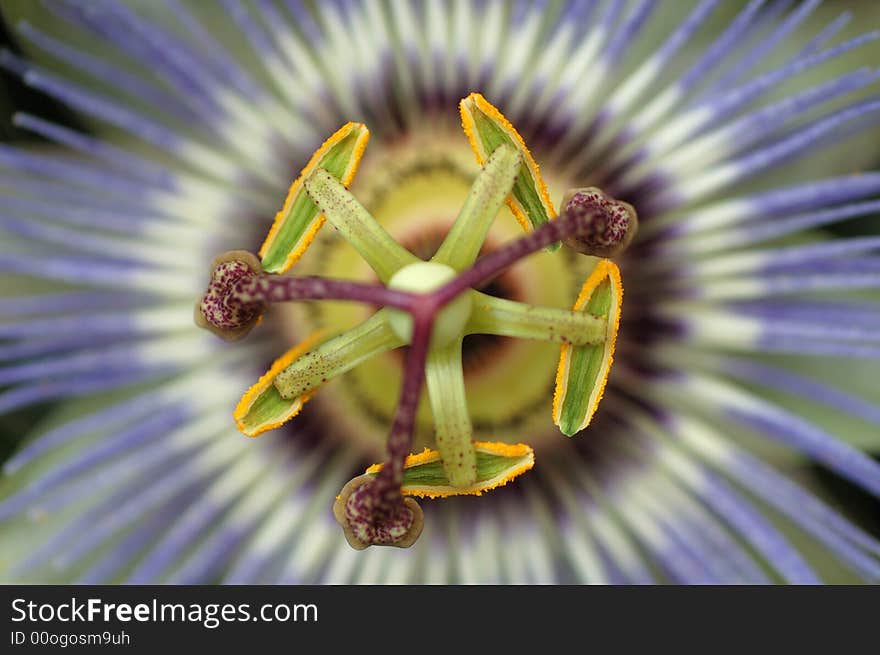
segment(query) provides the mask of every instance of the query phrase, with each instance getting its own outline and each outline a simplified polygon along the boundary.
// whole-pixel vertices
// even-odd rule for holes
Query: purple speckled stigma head
[[[228,252],[218,256],[211,263],[211,281],[206,292],[195,307],[195,321],[199,326],[209,330],[224,339],[231,341],[243,338],[259,321],[265,308],[262,302],[247,303],[242,301],[235,292],[237,286],[261,273],[262,269],[259,260],[251,253],[242,250]]]
[[[616,200],[594,186],[571,190],[566,194],[561,204],[560,213],[575,213],[581,215],[593,214],[597,215],[591,222],[595,229],[588,236],[580,235],[571,237],[565,241],[566,245],[583,254],[588,254],[600,257],[612,257],[625,250],[637,232],[638,222],[637,215],[632,205]]]
[[[374,481],[370,475],[363,475],[353,479],[343,487],[333,507],[333,514],[342,527],[348,543],[357,550],[361,550],[371,545],[383,545],[407,548],[417,541],[424,526],[424,515],[418,503],[413,498],[397,498],[379,511],[377,506],[377,498],[370,488]]]

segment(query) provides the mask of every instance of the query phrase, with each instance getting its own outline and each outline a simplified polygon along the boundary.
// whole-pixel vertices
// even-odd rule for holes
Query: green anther
[[[472,442],[472,429],[467,406],[461,356],[462,338],[460,337],[443,349],[433,349],[429,352],[426,369],[427,389],[434,418],[435,432],[435,439],[449,484],[454,487],[465,487],[474,483],[477,475],[476,455]]]
[[[367,359],[375,355],[403,345],[403,340],[390,328],[389,309],[382,309],[358,326],[324,342],[319,346],[296,359],[274,379],[274,385],[281,397],[287,399],[299,397],[353,368]]]
[[[404,485],[431,486],[435,487],[450,486],[462,486],[452,483],[445,467],[439,461],[426,464],[410,468],[406,470],[404,478]],[[483,480],[496,477],[511,467],[510,458],[482,453],[475,457],[475,465],[479,475],[474,477]]]
[[[395,273],[388,284],[389,288],[418,293],[426,293],[434,290],[456,277],[456,271],[450,267],[439,263],[421,261],[406,266]],[[462,293],[441,310],[434,323],[431,341],[432,348],[444,347],[463,335],[464,329],[471,312],[471,293]],[[391,327],[407,344],[412,339],[412,319],[407,312],[399,310],[389,310]]]
[[[400,269],[408,264],[419,262],[417,258],[396,242],[349,191],[331,174],[319,169],[306,179],[304,184],[309,196],[320,208],[324,215],[347,242],[351,244],[376,273],[380,280],[385,283]]]
[[[602,343],[581,345],[565,344],[561,346],[556,379],[553,408],[553,420],[563,434],[572,436],[588,427],[603,395],[612,363],[619,324],[623,288],[618,267],[611,260],[603,259],[598,261],[582,288],[574,306],[574,311],[600,317],[606,322],[606,336]]]
[[[569,367],[569,391],[566,395],[562,407],[559,424],[560,430],[568,436],[572,436],[581,429],[585,415],[589,412],[590,392],[596,385],[604,362],[604,347],[600,345],[577,347],[572,349]],[[610,282],[606,280],[597,287],[583,311],[593,314],[607,314],[611,308],[612,290]]]
[[[536,306],[500,298],[473,291],[473,307],[470,319],[465,329],[468,334],[487,334],[578,345],[596,345],[604,342],[607,330],[606,319],[591,313]]]
[[[258,426],[275,421],[278,415],[288,411],[290,404],[289,400],[282,397],[274,387],[271,387],[258,396],[247,415],[247,425],[252,426]]]
[[[365,125],[358,123],[348,123],[328,138],[326,142],[315,153],[300,175],[291,186],[283,206],[276,216],[275,221],[260,250],[261,261],[264,272],[282,273],[291,267],[304,253],[323,224],[324,218],[316,205],[305,192],[303,181],[316,170],[326,171],[344,185],[348,185],[354,176],[370,134]]]
[[[535,183],[529,170],[525,165],[521,165],[517,180],[513,187],[512,193],[522,206],[533,227],[543,224],[550,219],[535,189]],[[499,129],[495,124],[480,112],[476,112],[474,116],[478,131],[487,150],[492,151],[504,145],[511,145],[511,139]]]
[[[532,468],[534,464],[534,451],[524,444],[482,443],[474,443],[476,474],[474,481],[466,487],[452,485],[445,468],[435,450],[408,458],[403,477],[402,494],[434,498],[465,494],[478,495],[508,483],[519,475]],[[381,469],[381,465],[373,465],[367,471],[367,475],[374,475]]]
[[[491,225],[512,189],[521,165],[521,155],[512,145],[503,144],[495,150],[474,182],[467,198],[455,222],[438,250],[431,261],[447,265],[459,272],[474,262],[482,246]]]
[[[512,189],[509,202],[511,209],[526,230],[534,229],[556,217],[555,209],[550,201],[546,186],[541,178],[537,164],[532,158],[522,138],[511,124],[500,112],[478,93],[472,93],[460,103],[463,126],[479,161],[486,159],[500,147],[505,146],[516,148],[521,156],[521,162],[517,177]],[[561,244],[554,244],[546,248],[549,252],[555,251]]]

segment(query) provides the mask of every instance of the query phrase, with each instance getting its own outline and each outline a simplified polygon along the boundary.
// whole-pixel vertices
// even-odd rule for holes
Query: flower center
[[[475,289],[536,252],[554,253],[574,238],[577,252],[590,256],[619,255],[638,227],[633,207],[608,197],[599,189],[572,189],[559,213],[522,138],[502,114],[476,92],[460,102],[462,124],[481,169],[475,179],[448,234],[430,261],[421,260],[399,244],[347,187],[357,170],[369,133],[363,123],[346,123],[325,141],[293,184],[256,258],[249,253],[229,252],[215,261],[210,284],[195,308],[195,322],[227,339],[238,340],[272,305],[289,302],[346,301],[381,308],[357,325],[328,338],[315,333],[278,358],[241,399],[232,414],[240,430],[251,438],[280,426],[296,416],[319,388],[379,354],[407,344],[409,349],[386,445],[387,458],[350,482],[334,504],[334,514],[350,544],[358,550],[371,545],[410,546],[422,531],[421,509],[408,495],[436,497],[481,493],[506,484],[534,466],[534,450],[525,443],[477,442],[468,405],[462,358],[463,338],[469,334],[491,334],[561,345],[552,404],[553,421],[564,435],[572,436],[588,427],[602,396],[612,360],[618,327],[622,287],[619,269],[609,258],[597,261],[570,310],[498,299]],[[319,275],[283,275],[307,250],[327,221],[377,276],[379,284]],[[526,234],[480,258],[480,252],[497,215],[506,202]],[[429,401],[437,448],[415,455],[413,450],[423,389]],[[227,257],[242,265],[231,269]]]
[[[432,262],[419,262],[404,267],[391,278],[388,284],[389,288],[418,293],[426,293],[439,288],[456,277],[456,271],[448,266]],[[449,344],[455,339],[462,336],[464,328],[471,314],[472,306],[470,294],[461,294],[441,310],[434,323],[431,340],[432,347],[440,348]],[[390,310],[390,327],[407,343],[411,342],[413,325],[412,318],[408,313],[397,310]]]
[[[470,334],[465,336],[462,347],[462,362],[465,378],[469,381],[476,378],[506,356],[506,349],[515,346],[516,340],[508,337],[484,334]],[[526,288],[528,283],[519,273],[526,272],[526,267],[514,267],[476,287],[476,290],[491,296],[516,301],[524,301]],[[433,224],[418,234],[412,234],[409,239],[402,239],[400,243],[420,259],[429,260],[437,251],[446,237],[452,222],[451,217],[449,221]],[[479,255],[484,256],[496,250],[500,244],[490,237],[484,242]],[[397,357],[401,367],[408,348],[404,347],[391,351],[390,355]]]
[[[433,139],[407,138],[391,143],[372,142],[350,190],[396,240],[421,259],[429,259],[446,236],[480,169],[456,128],[445,132],[441,127]],[[559,348],[556,344],[475,333],[464,338],[463,359],[467,388],[467,400],[476,440],[518,442],[525,433],[537,451],[563,446],[546,405],[552,396]],[[365,456],[374,461],[382,456],[388,425],[395,411],[406,348],[400,348],[370,359],[331,383],[311,400],[308,409],[332,415],[339,437],[361,449]],[[541,252],[520,261],[479,289],[489,295],[568,310],[594,260],[561,251],[554,253]],[[315,330],[342,331],[368,318],[376,308],[342,302],[278,305],[270,319],[280,329],[285,347],[290,347]],[[321,275],[375,283],[377,277],[354,250],[333,231],[324,229],[297,265],[297,275]],[[507,207],[503,208],[489,231],[482,254],[487,254],[522,235],[522,229]],[[418,410],[415,450],[436,447],[430,405],[424,398]],[[550,187],[563,190],[572,184],[548,167],[541,167]]]

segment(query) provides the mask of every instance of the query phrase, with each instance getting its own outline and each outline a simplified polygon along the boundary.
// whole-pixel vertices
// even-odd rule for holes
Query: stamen
[[[496,109],[488,123],[477,121],[487,162],[474,184],[455,225],[432,261],[421,261],[396,242],[345,187],[356,166],[367,134],[365,126],[351,124],[329,139],[294,184],[263,249],[263,261],[242,250],[224,254],[214,261],[210,286],[197,306],[196,323],[227,339],[240,338],[255,326],[270,304],[289,301],[348,300],[383,307],[358,326],[311,349],[318,336],[287,353],[245,395],[233,414],[240,429],[251,437],[290,421],[321,384],[380,352],[409,343],[399,401],[387,442],[387,462],[348,483],[337,498],[333,512],[351,545],[359,550],[370,545],[409,546],[420,536],[424,515],[416,502],[403,494],[405,472],[413,444],[417,412],[423,385],[427,378],[442,474],[414,486],[412,470],[409,490],[428,496],[483,493],[530,469],[534,461],[531,449],[523,444],[512,450],[484,444],[480,451],[473,442],[461,364],[461,348],[464,335],[476,333],[496,334],[563,343],[563,365],[571,347],[579,358],[601,356],[587,406],[563,404],[562,430],[569,435],[586,426],[600,398],[610,364],[622,288],[614,264],[606,259],[596,267],[603,282],[609,274],[615,280],[613,298],[606,304],[579,299],[573,311],[530,306],[481,294],[474,289],[532,253],[564,242],[583,254],[602,256],[620,253],[634,237],[637,221],[634,209],[593,188],[574,190],[567,196],[557,219],[551,206],[545,213],[546,191],[521,140]],[[379,276],[380,285],[310,276],[284,277],[276,274],[298,259],[325,216]],[[529,212],[531,232],[474,262],[498,208],[511,193]],[[564,398],[581,395],[576,384]],[[582,296],[596,290],[589,279]],[[345,140],[354,127],[357,138]],[[331,151],[339,156],[324,161]]]
[[[467,334],[486,334],[577,345],[596,344],[602,343],[606,337],[606,322],[600,317],[587,313],[537,306],[496,297],[478,292],[473,292],[473,312],[466,328]]]
[[[477,457],[472,441],[473,432],[466,400],[464,374],[462,366],[462,337],[443,348],[432,348],[427,361],[426,378],[429,398],[434,419],[436,444],[441,456],[444,471],[451,485],[458,488],[470,486],[477,480]]]
[[[328,381],[337,377],[375,355],[401,346],[405,343],[391,328],[388,309],[381,309],[359,325],[322,343],[316,348],[297,358],[275,378],[274,384],[282,398],[290,399],[309,393]]]

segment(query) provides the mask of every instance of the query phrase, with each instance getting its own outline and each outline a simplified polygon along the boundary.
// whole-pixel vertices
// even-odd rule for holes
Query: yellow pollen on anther
[[[369,129],[362,123],[348,122],[328,138],[323,143],[315,152],[294,182],[290,186],[282,208],[277,212],[273,223],[258,253],[263,259],[277,237],[295,201],[300,194],[305,192],[303,186],[304,182],[320,165],[329,151],[357,129],[358,133],[346,170],[340,180],[346,188],[350,185],[355,175],[370,137]],[[270,272],[283,273],[299,260],[314,240],[325,221],[323,214],[318,214],[288,255],[282,267]]]
[[[323,332],[317,331],[298,344],[276,360],[265,374],[253,385],[244,394],[234,410],[233,416],[240,431],[248,437],[255,437],[265,432],[280,426],[298,414],[304,405],[317,390],[313,390],[302,395],[290,407],[287,412],[277,417],[273,421],[261,424],[253,428],[247,426],[244,419],[259,396],[273,384],[275,378],[295,360],[313,347],[321,339]]]
[[[599,380],[592,390],[591,397],[581,429],[588,425],[603,396],[611,368],[619,325],[623,288],[619,269],[613,261],[604,258],[598,262],[582,287],[572,311],[580,311],[589,300],[596,288],[607,278],[610,282],[613,290],[611,307],[608,314],[602,317],[607,320],[607,331],[603,354],[602,367],[599,373]],[[568,388],[567,382],[569,370],[571,345],[566,343],[561,346],[559,363],[557,369],[552,411],[554,422],[558,424],[560,420],[562,403]]]
[[[472,103],[476,108],[492,120],[514,143],[519,149],[523,158],[523,162],[529,170],[535,183],[545,211],[550,220],[555,219],[557,215],[546,185],[540,173],[540,169],[520,134],[505,116],[479,93],[474,92],[460,101],[460,112],[463,129],[473,150],[478,163],[482,166],[491,154],[486,152],[482,143],[478,136],[475,122],[468,103]],[[507,204],[517,220],[526,232],[532,231],[532,226],[519,202],[512,195],[507,198]]]
[[[432,498],[439,498],[460,495],[479,495],[506,484],[534,466],[534,450],[526,444],[510,444],[499,442],[474,442],[474,447],[477,452],[513,459],[513,465],[494,476],[463,487],[456,487],[449,485],[430,485],[404,482],[400,492],[405,495]],[[440,461],[440,452],[426,448],[421,453],[408,455],[403,468],[408,469]],[[373,475],[382,470],[384,464],[373,464],[364,473]]]

